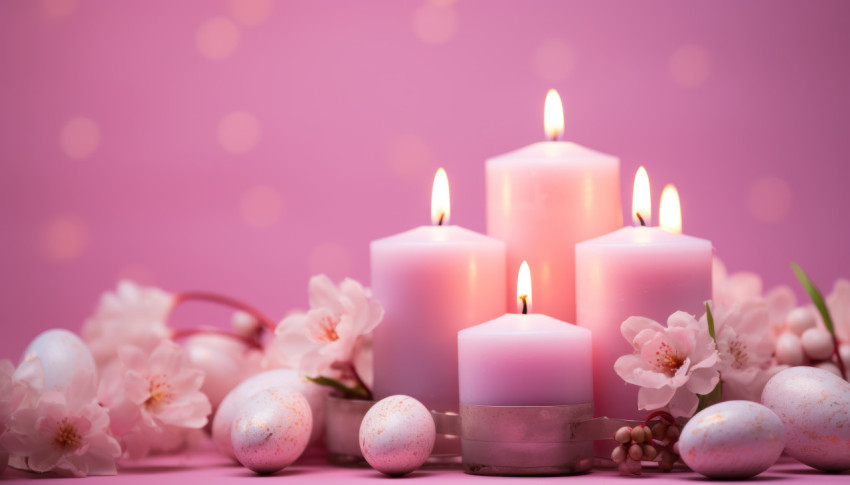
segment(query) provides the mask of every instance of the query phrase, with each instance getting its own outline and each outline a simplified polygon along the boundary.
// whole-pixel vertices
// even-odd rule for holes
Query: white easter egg
[[[780,456],[785,445],[785,434],[783,424],[777,415],[765,406],[751,401],[727,401],[706,408],[690,419],[681,432],[678,444],[679,453],[683,461],[694,471],[711,478],[747,478],[757,475],[772,466]]]
[[[436,432],[434,420],[427,408],[414,398],[403,395],[396,395],[385,398],[373,405],[364,417],[359,432],[360,449],[364,457],[371,466],[382,473],[393,476],[405,475],[417,469],[425,462],[432,452],[436,437]]]
[[[44,372],[44,391],[62,391],[68,388],[77,373],[82,372],[91,376],[92,393],[96,388],[98,376],[96,366],[92,354],[84,342],[73,332],[63,329],[52,329],[39,334],[26,348],[21,358],[21,362],[35,358],[40,358]]]
[[[774,411],[784,424],[786,435],[786,453],[810,467],[830,472],[839,472],[850,469],[850,383],[824,370],[812,367],[792,367],[777,374],[768,381],[762,393],[762,403]]]
[[[305,450],[309,441],[313,420],[309,404],[304,396],[291,388],[273,387],[258,392],[250,397],[238,410],[232,424],[231,437],[234,455],[241,464],[258,473],[274,473],[292,464]]]
[[[290,369],[276,369],[257,374],[245,380],[230,391],[220,404],[212,421],[212,437],[219,451],[235,460],[231,439],[231,425],[239,408],[254,394],[261,390],[280,386],[290,388],[299,392],[306,398],[310,405],[313,418],[313,423],[310,444],[315,444],[321,440],[324,432],[324,412],[325,398],[328,392],[325,387],[317,385],[298,375],[297,371]]]

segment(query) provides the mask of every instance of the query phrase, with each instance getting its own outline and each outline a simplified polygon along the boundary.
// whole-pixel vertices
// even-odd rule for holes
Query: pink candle
[[[527,263],[523,262],[518,278],[517,299],[520,313],[504,315],[488,322],[460,331],[457,336],[459,356],[460,399],[463,404],[486,406],[538,406],[579,404],[592,402],[591,331],[541,314],[524,314],[523,295],[527,303],[526,308],[530,313],[531,301],[531,279]]]
[[[622,226],[618,158],[588,149],[572,142],[556,141],[563,130],[563,114],[560,99],[553,89],[547,97],[545,115],[547,137],[552,140],[533,144],[510,153],[489,159],[486,164],[487,210],[487,234],[507,242],[507,271],[513,272],[525,258],[535,268],[534,279],[536,306],[540,312],[570,322],[575,322],[575,268],[574,245],[578,242],[610,232]],[[505,302],[508,312],[513,306],[514,296],[511,288],[506,290]]]
[[[704,302],[711,298],[712,245],[709,241],[679,234],[681,224],[677,195],[674,207],[666,202],[674,200],[666,196],[662,199],[661,228],[645,227],[629,227],[576,245],[577,323],[593,332],[594,402],[597,416],[634,419],[648,414],[637,409],[637,386],[628,385],[614,372],[614,364],[618,357],[634,352],[632,346],[621,334],[620,326],[629,316],[644,316],[665,324],[669,315],[678,310],[701,314]],[[636,179],[633,212],[636,221],[650,222],[649,199],[649,183],[642,166]]]
[[[424,226],[387,238],[373,241],[371,245],[372,292],[385,308],[385,318],[374,332],[374,392],[376,400],[395,394],[406,394],[423,402],[429,409],[457,412],[459,408],[458,387],[457,332],[476,323],[492,318],[504,312],[503,296],[505,289],[505,246],[503,242],[456,226],[449,226],[448,184],[443,173],[438,172],[432,202],[432,226]]]

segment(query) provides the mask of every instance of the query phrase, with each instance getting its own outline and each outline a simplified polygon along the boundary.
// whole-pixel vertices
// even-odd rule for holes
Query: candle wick
[[[438,223],[438,226],[442,226],[444,221],[445,215],[445,213],[441,213],[440,216]]]
[[[636,215],[639,220],[641,226],[646,226],[644,219],[642,217],[639,212],[636,212]]]
[[[527,295],[523,295],[518,298],[522,301],[522,314],[527,314],[528,310],[527,305]]]

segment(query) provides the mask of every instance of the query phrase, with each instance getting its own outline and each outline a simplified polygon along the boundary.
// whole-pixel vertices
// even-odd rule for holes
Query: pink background
[[[675,182],[682,196],[685,232],[711,239],[730,269],[759,271],[768,285],[795,282],[787,264],[797,260],[827,291],[837,276],[850,276],[847,181],[850,126],[850,2],[842,1],[456,1],[151,1],[5,1],[0,5],[0,311],[4,322],[0,356],[16,359],[28,340],[48,327],[79,328],[102,292],[124,276],[171,290],[206,289],[242,297],[277,318],[305,303],[308,276],[324,271],[337,280],[347,274],[368,283],[368,241],[429,222],[430,187],[435,169],[444,165],[451,181],[453,223],[484,231],[484,159],[542,139],[542,102],[548,87],[558,88],[566,105],[566,138],[621,157],[624,203],[629,203],[634,170],[645,163],[652,181],[656,209],[662,185]],[[190,308],[177,312],[181,324],[228,324],[229,312]]]

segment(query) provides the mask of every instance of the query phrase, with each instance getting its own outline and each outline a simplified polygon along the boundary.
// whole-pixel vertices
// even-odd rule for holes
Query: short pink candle
[[[488,322],[460,331],[457,336],[459,356],[460,399],[462,404],[494,406],[538,406],[580,404],[592,402],[591,331],[541,314],[519,314],[504,315]],[[528,266],[524,262],[525,273]]]
[[[513,278],[513,271],[526,259],[535,270],[533,276],[536,306],[539,312],[570,322],[575,322],[575,269],[574,244],[615,230],[623,225],[620,195],[618,158],[586,148],[575,143],[562,141],[543,141],[486,161],[487,233],[506,242],[508,280]],[[563,113],[558,94],[551,90],[546,103],[546,134],[552,140],[557,140],[563,130]],[[512,311],[514,300],[513,288],[508,288],[504,299],[507,311]]]
[[[503,296],[505,291],[505,246],[503,242],[456,226],[449,226],[448,185],[445,181],[445,202],[439,202],[439,183],[436,179],[432,208],[432,220],[436,225],[419,227],[400,234],[371,242],[371,270],[373,295],[384,307],[386,316],[374,332],[374,393],[377,400],[397,393],[415,397],[430,409],[457,412],[459,408],[458,385],[457,332],[479,322],[493,318],[504,312]]]
[[[614,371],[614,363],[619,357],[634,352],[633,346],[621,335],[620,326],[629,316],[644,316],[665,325],[669,315],[679,310],[701,315],[704,302],[712,297],[712,261],[713,249],[710,241],[676,233],[675,224],[666,230],[658,227],[628,227],[576,245],[577,324],[593,331],[594,402],[596,415],[634,420],[648,413],[637,409],[638,386],[626,384]],[[647,208],[633,212],[642,214],[645,223],[649,224],[649,191],[647,178],[645,190],[647,202],[634,202]],[[665,226],[665,208],[662,202],[662,226]],[[636,196],[644,190],[636,188]],[[675,211],[679,211],[677,197]],[[679,218],[678,231],[682,227]]]

